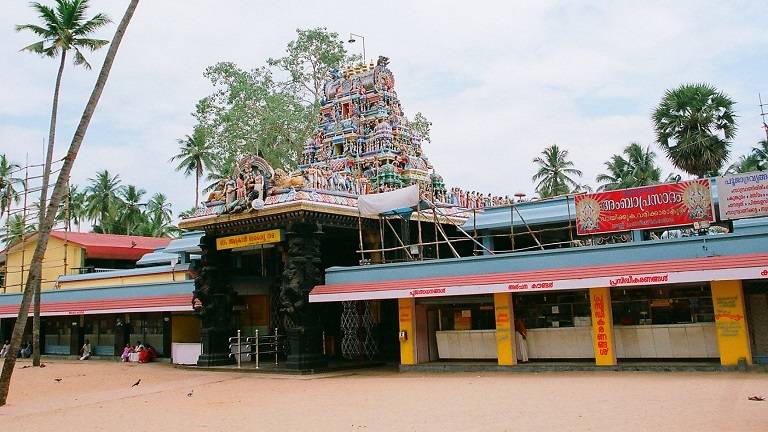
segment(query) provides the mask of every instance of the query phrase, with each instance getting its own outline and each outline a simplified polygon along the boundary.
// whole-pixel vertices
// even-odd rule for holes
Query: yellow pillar
[[[494,296],[495,321],[496,325],[496,337],[498,365],[515,365],[517,362],[515,349],[514,328],[514,317],[512,299],[512,293],[495,293]]]
[[[613,334],[613,325],[611,303],[611,296],[609,288],[592,288],[588,291],[590,295],[593,345],[597,366],[611,366],[617,364],[615,350],[615,346]]]
[[[411,365],[416,364],[415,333],[415,298],[398,298],[399,316],[400,342],[400,350],[401,364],[406,365]]]
[[[742,284],[740,280],[733,281],[711,281],[712,298],[714,309],[717,337],[721,361],[721,365],[737,365],[739,359],[744,358],[748,364],[752,364],[751,349],[747,327]]]

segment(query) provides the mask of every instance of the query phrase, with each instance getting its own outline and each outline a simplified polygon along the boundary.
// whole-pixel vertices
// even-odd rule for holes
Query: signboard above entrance
[[[717,182],[719,201],[720,220],[726,220],[764,216],[768,216],[768,172],[753,172],[747,173],[718,177]]]
[[[216,250],[223,250],[243,247],[260,245],[281,242],[283,239],[283,235],[280,229],[271,230],[224,237],[216,239]]]
[[[696,222],[715,222],[715,217],[709,179],[700,179],[670,184],[665,184],[579,195],[575,196],[577,233],[583,235],[686,225],[690,225]]]

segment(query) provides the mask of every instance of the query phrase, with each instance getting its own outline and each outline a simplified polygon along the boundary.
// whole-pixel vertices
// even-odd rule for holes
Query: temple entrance
[[[768,283],[761,281],[749,281],[744,283],[744,292],[746,299],[747,320],[750,337],[753,362],[761,364],[768,364]]]

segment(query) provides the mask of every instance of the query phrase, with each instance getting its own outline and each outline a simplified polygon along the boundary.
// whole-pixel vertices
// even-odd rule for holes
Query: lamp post
[[[352,33],[350,33],[350,37],[349,38],[348,43],[355,43],[356,41],[355,37],[361,38],[362,44],[363,59],[363,63],[364,65],[366,61],[365,44],[365,40],[364,36]]]

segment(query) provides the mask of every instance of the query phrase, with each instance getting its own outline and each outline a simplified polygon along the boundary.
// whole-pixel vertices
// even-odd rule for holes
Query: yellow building
[[[199,350],[200,325],[191,303],[194,286],[189,273],[190,261],[199,250],[199,234],[186,235],[178,239],[83,233],[57,232],[52,233],[43,264],[43,291],[41,297],[41,349],[44,354],[75,355],[86,339],[93,345],[94,355],[103,356],[121,355],[126,344],[151,346],[160,357],[178,357],[177,361],[196,361]],[[8,277],[4,286],[5,292],[0,294],[0,338],[8,339],[19,309],[22,288],[36,243],[36,235],[18,243],[7,249]]]
[[[43,262],[42,275],[42,289],[47,290],[57,288],[57,279],[61,276],[103,271],[107,269],[121,269],[132,268],[141,256],[167,245],[171,239],[107,234],[52,231]],[[17,293],[22,291],[37,241],[37,235],[35,234],[21,242],[17,242],[6,250],[5,279],[3,285],[3,293]],[[67,286],[73,288],[78,285]]]

